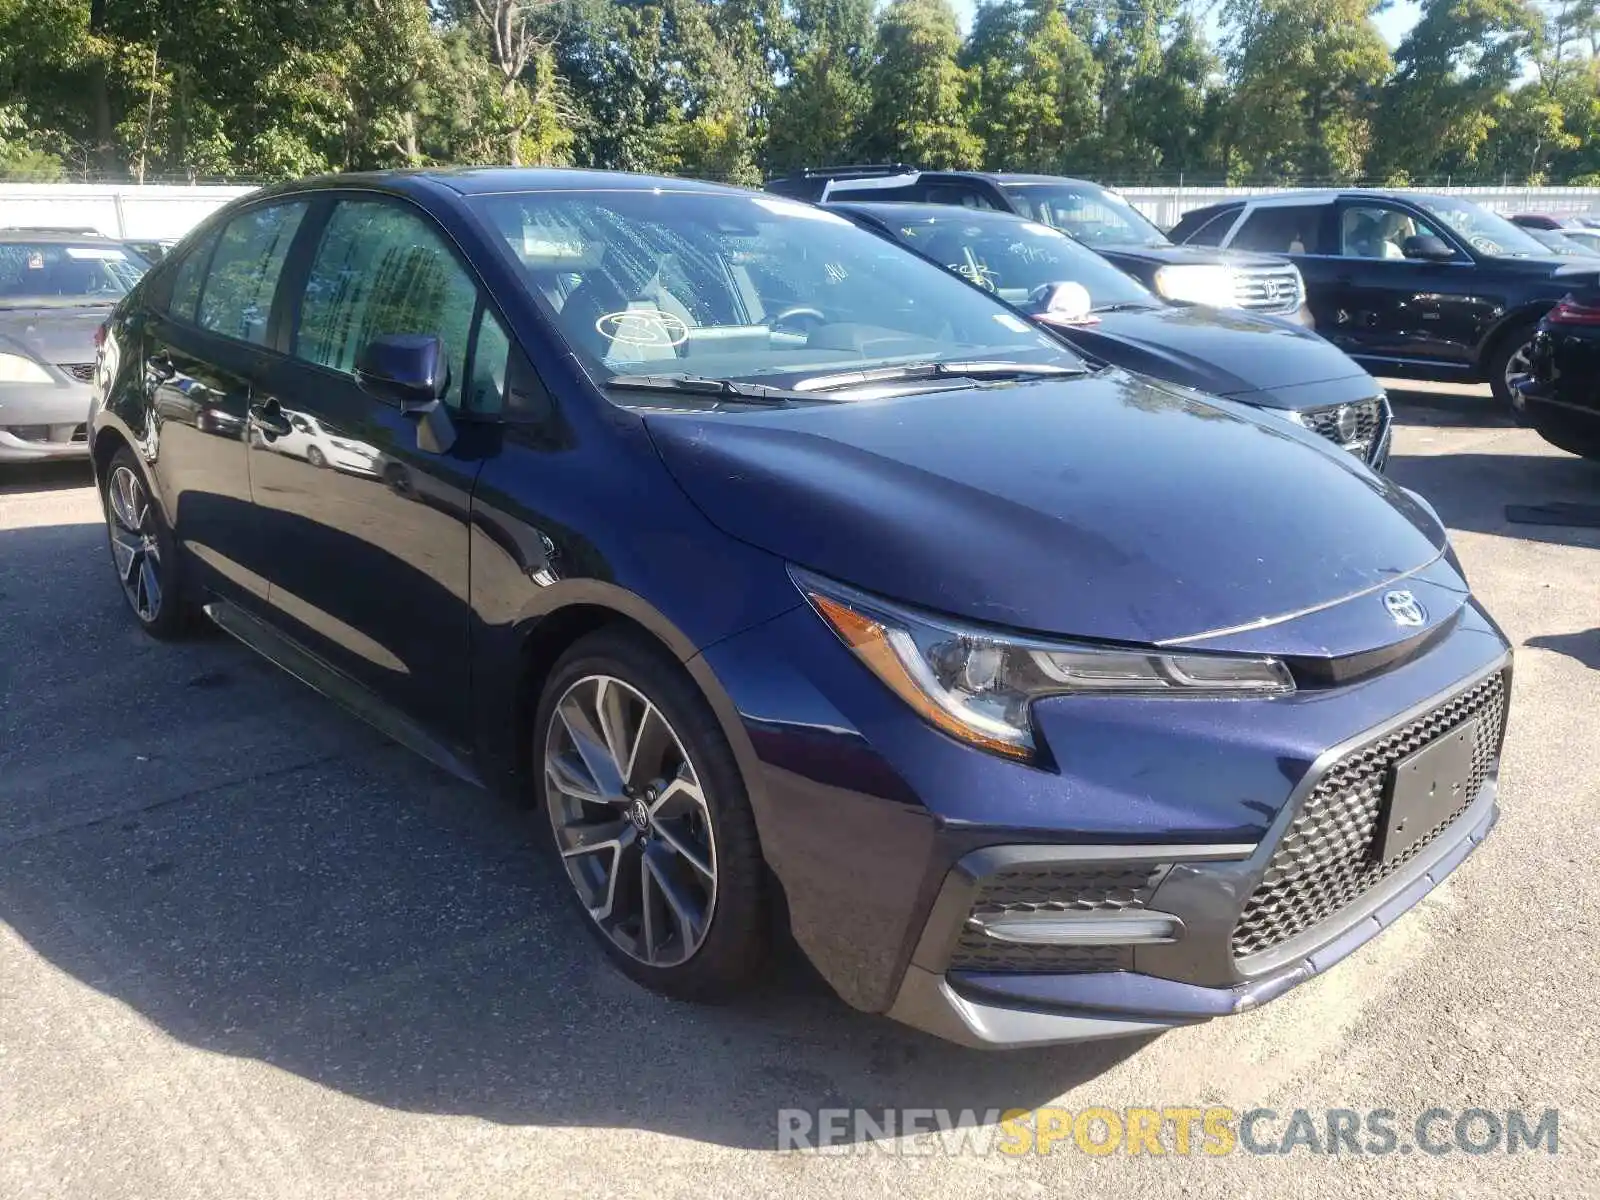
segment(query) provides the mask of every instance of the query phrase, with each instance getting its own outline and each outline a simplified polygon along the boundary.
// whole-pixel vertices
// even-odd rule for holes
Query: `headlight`
[[[1156,291],[1165,298],[1172,301],[1218,307],[1236,307],[1232,270],[1224,265],[1164,265],[1156,271],[1154,279]]]
[[[1030,759],[1036,750],[1030,708],[1036,698],[1066,694],[1109,693],[1166,696],[1282,695],[1294,691],[1294,680],[1283,663],[1275,659],[1203,653],[1170,653],[1152,649],[1118,648],[1029,639],[911,610],[791,567],[791,575],[814,609],[868,668],[930,724],[963,741],[1013,758]]]
[[[53,383],[53,377],[38,364],[29,359],[20,356],[0,353],[0,382],[9,383]]]

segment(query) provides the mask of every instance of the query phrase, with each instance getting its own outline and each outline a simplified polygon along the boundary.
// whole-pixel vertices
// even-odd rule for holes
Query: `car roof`
[[[545,191],[661,191],[743,195],[753,194],[749,190],[684,178],[573,168],[462,167],[458,168],[430,168],[322,175],[281,185],[252,196],[294,194],[299,192],[334,189],[372,189],[411,195],[439,187],[463,196]]]
[[[1368,199],[1411,202],[1444,201],[1444,197],[1429,192],[1392,189],[1353,188],[1349,189],[1307,189],[1244,197],[1220,203],[1246,203],[1264,206],[1328,204],[1339,200]]]
[[[969,208],[962,206],[929,202],[848,200],[828,201],[823,207],[905,220],[938,220],[942,221],[969,220],[999,224],[1035,223],[1019,215],[998,210]]]
[[[96,243],[121,244],[122,239],[92,232],[76,232],[58,228],[34,228],[22,226],[0,227],[0,242],[7,243],[27,242],[31,244],[73,244]]]

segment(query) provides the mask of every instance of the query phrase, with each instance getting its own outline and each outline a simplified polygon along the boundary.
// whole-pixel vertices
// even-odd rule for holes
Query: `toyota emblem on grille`
[[[1337,410],[1335,418],[1335,425],[1339,441],[1343,443],[1349,443],[1354,439],[1359,430],[1359,418],[1355,409],[1348,405],[1343,405]]]
[[[1426,611],[1409,590],[1392,590],[1383,595],[1383,602],[1386,609],[1398,625],[1411,627],[1420,626],[1426,621]]]

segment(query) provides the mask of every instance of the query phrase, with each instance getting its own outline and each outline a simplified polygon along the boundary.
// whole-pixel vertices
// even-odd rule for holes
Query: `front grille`
[[[1297,271],[1290,263],[1279,266],[1252,268],[1234,268],[1235,303],[1238,307],[1254,311],[1278,314],[1298,312],[1303,300],[1301,282]]]
[[[1508,697],[1505,674],[1498,673],[1407,725],[1345,755],[1320,778],[1287,828],[1262,879],[1246,903],[1232,935],[1232,951],[1237,959],[1264,952],[1332,917],[1390,875],[1443,833],[1474,802],[1498,754]],[[1384,863],[1371,853],[1390,766],[1473,717],[1481,717],[1463,804],[1437,827],[1418,839],[1405,853]]]
[[[80,363],[58,364],[59,369],[69,374],[81,382],[92,383],[94,379],[95,369],[95,363]]]
[[[1307,428],[1363,458],[1370,452],[1380,434],[1383,418],[1383,401],[1378,396],[1352,404],[1336,405],[1303,411],[1299,416]]]
[[[1012,868],[982,879],[969,916],[979,917],[1013,913],[1088,914],[1144,909],[1168,870],[1165,864],[1096,863],[1077,867],[1049,866]],[[949,969],[1028,973],[1078,973],[1131,968],[1131,947],[1026,945],[1009,943],[990,938],[969,922],[964,925]]]

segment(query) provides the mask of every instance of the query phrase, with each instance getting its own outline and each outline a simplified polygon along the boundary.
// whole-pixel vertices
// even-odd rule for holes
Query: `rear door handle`
[[[293,431],[289,420],[283,413],[277,400],[271,400],[263,404],[253,404],[249,407],[248,414],[251,425],[272,437],[287,436]]]
[[[177,373],[176,367],[169,355],[164,352],[158,352],[148,358],[146,364],[151,376],[159,382],[165,382],[173,378]]]

